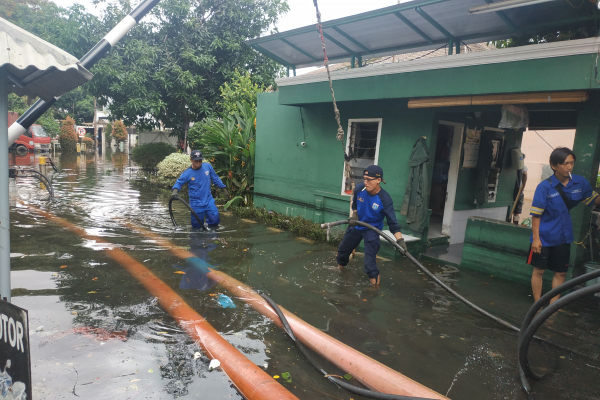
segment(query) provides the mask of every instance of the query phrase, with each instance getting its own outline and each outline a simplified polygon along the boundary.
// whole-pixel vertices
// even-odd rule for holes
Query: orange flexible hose
[[[244,397],[248,399],[264,400],[299,399],[282,386],[263,370],[253,363],[224,339],[218,333],[210,323],[194,310],[175,292],[166,284],[143,265],[121,249],[114,248],[110,250],[105,250],[108,255],[120,264],[154,296],[158,299],[163,309],[167,311],[179,324],[203,349],[211,359],[217,358],[221,363],[221,367]],[[48,219],[54,221],[83,238],[110,245],[110,243],[99,237],[87,234],[85,230],[57,216],[28,204],[28,207]]]
[[[367,356],[310,325],[290,312],[280,307],[287,319],[295,335],[303,344],[322,356],[342,370],[347,372],[368,388],[384,393],[435,399],[448,399],[448,398]],[[209,268],[208,277],[251,306],[260,313],[273,320],[276,325],[282,328],[282,324],[275,312],[266,302],[263,298],[250,287],[222,272]],[[125,221],[120,221],[127,227],[140,233],[166,247],[177,257],[183,259],[198,258],[193,253],[175,245],[159,235],[149,230]]]

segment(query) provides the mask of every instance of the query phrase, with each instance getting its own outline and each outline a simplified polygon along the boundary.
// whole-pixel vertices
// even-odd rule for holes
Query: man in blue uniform
[[[357,185],[353,193],[352,206],[353,214],[352,219],[368,223],[381,230],[383,229],[383,219],[386,218],[390,230],[400,245],[406,250],[406,245],[400,231],[400,226],[397,221],[391,197],[380,185],[383,181],[383,169],[377,165],[371,165],[363,172],[363,183]],[[350,255],[364,238],[364,271],[368,276],[372,285],[379,285],[381,278],[376,262],[376,256],[380,248],[380,239],[378,234],[372,230],[365,227],[350,225],[347,230],[338,249],[337,262],[340,270],[348,264]]]
[[[183,185],[188,184],[189,200],[190,205],[196,214],[203,220],[206,218],[207,225],[212,228],[216,228],[220,221],[219,213],[211,193],[211,183],[224,190],[227,197],[229,197],[226,186],[217,175],[210,163],[202,163],[202,154],[198,149],[191,152],[190,158],[193,165],[182,173],[172,188],[172,195],[177,197],[179,191]],[[191,223],[193,228],[202,228],[197,219],[191,214]]]
[[[551,153],[549,163],[555,174],[541,182],[536,188],[531,208],[532,222],[531,248],[527,262],[534,267],[531,280],[532,290],[535,302],[541,297],[543,276],[546,269],[553,271],[552,289],[558,286],[564,282],[569,265],[570,255],[570,244],[574,240],[571,217],[569,213],[570,209],[582,202],[586,205],[596,205],[600,203],[600,196],[592,190],[590,183],[581,176],[571,174],[575,160],[575,154],[568,148],[562,147],[556,149]],[[551,303],[557,300],[560,296],[552,298]]]

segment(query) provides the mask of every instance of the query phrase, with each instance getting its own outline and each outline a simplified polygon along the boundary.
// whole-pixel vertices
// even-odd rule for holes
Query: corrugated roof
[[[89,71],[78,64],[78,59],[66,52],[9,22],[4,19],[0,18],[0,67],[6,68],[8,75],[9,83],[15,84],[10,90],[20,95],[26,95],[34,97],[38,96],[44,100],[49,100],[56,96],[59,96],[85,83],[93,77]]]
[[[565,1],[553,1],[494,12],[470,14],[469,9],[488,4],[491,0],[417,0],[322,23],[328,57],[331,62],[349,61],[353,55],[370,58],[437,49],[450,42],[469,44],[502,39],[572,26],[593,25],[595,16],[592,2],[584,1],[578,8]],[[314,24],[308,26],[247,41],[248,45],[276,61],[291,68],[297,68],[320,65],[324,62],[319,34]]]

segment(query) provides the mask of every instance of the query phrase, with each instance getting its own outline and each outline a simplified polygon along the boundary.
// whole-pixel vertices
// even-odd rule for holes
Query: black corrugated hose
[[[170,200],[169,201],[169,212],[171,220],[176,230],[177,229],[179,228],[174,217],[173,211],[172,204],[174,200],[177,200],[183,203],[197,220],[201,226],[203,231],[207,231],[207,229],[204,224],[204,222],[195,212],[189,204],[178,196],[171,196]]]
[[[38,179],[41,183],[45,185],[49,193],[51,200],[54,196],[53,187],[50,181],[45,175],[40,172],[33,169],[23,169],[21,170],[16,170],[16,177],[30,177]],[[30,173],[33,175],[28,175]]]
[[[535,379],[542,379],[529,368],[528,361],[528,350],[530,342],[534,338],[542,342],[585,358],[595,360],[599,358],[567,348],[535,335],[537,330],[545,320],[560,309],[573,301],[588,295],[600,292],[600,284],[577,290],[557,301],[536,316],[537,312],[548,303],[556,295],[592,279],[600,277],[600,270],[579,276],[550,291],[540,298],[531,308],[526,315],[520,329],[506,321],[487,312],[465,298],[442,282],[409,253],[383,232],[369,224],[361,221],[347,220],[342,220],[333,222],[321,224],[322,229],[345,224],[363,226],[376,232],[389,242],[438,285],[468,306],[486,317],[520,334],[518,345],[519,372],[523,388],[529,399],[533,399],[531,392],[531,388],[527,379],[528,376]]]
[[[546,293],[530,308],[525,317],[521,326],[518,344],[518,354],[519,372],[522,386],[527,395],[528,399],[533,399],[532,391],[527,377],[538,380],[544,377],[533,372],[529,367],[528,354],[529,346],[532,339],[539,328],[550,316],[568,304],[585,296],[600,292],[600,284],[595,284],[591,286],[580,288],[553,303],[538,314],[538,311],[547,305],[553,297],[588,281],[600,277],[600,269],[577,277],[568,281]]]

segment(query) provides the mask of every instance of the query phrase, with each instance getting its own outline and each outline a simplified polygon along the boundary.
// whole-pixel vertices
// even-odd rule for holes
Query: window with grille
[[[342,190],[342,194],[352,195],[352,186],[351,182],[354,181],[355,185],[362,182],[363,172],[370,165],[377,164],[381,129],[382,119],[355,119],[349,121],[346,148],[346,152],[351,158],[349,162],[351,171],[350,179],[346,179],[345,172],[343,172]]]

